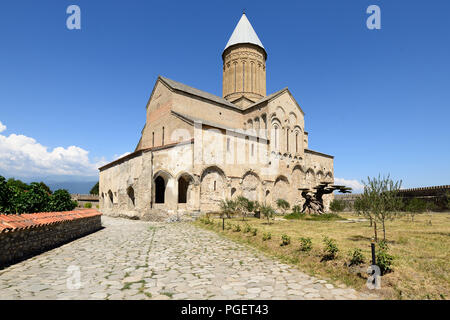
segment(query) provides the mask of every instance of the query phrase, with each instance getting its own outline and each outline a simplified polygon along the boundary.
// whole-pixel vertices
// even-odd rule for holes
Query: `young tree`
[[[386,221],[395,219],[399,214],[402,202],[400,197],[398,196],[398,192],[401,186],[402,181],[393,181],[389,176],[381,178],[379,174],[378,178],[372,178],[368,177],[368,181],[363,183],[365,187],[364,193],[365,195],[367,190],[367,198],[369,209],[377,221],[381,222],[383,231],[383,239],[386,240]]]
[[[250,202],[246,197],[240,196],[236,198],[236,210],[242,217],[243,221],[245,221],[245,217],[248,215],[249,211],[248,212],[249,203]]]
[[[277,199],[276,204],[278,208],[282,210],[284,216],[284,213],[285,215],[286,210],[290,208],[290,203],[283,199]]]
[[[370,223],[370,227],[374,226],[374,233],[376,241],[377,239],[377,235],[376,222],[374,221],[374,217],[370,209],[369,202],[369,195],[367,189],[365,189],[363,193],[364,194],[362,194],[356,198],[353,206],[355,211],[358,215],[361,215],[369,219]]]
[[[406,212],[410,215],[411,219],[411,221],[414,221],[414,217],[416,214],[420,214],[426,211],[427,205],[427,203],[423,200],[418,198],[414,198],[410,200],[406,204],[405,208]]]
[[[225,215],[228,218],[235,214],[237,206],[235,201],[226,199],[221,201],[220,206],[221,211],[220,212],[220,216],[222,219]]]
[[[269,225],[270,223],[270,218],[272,218],[275,213],[275,210],[269,205],[263,204],[265,205],[260,205],[260,210],[261,214],[262,214],[267,218],[268,222]]]

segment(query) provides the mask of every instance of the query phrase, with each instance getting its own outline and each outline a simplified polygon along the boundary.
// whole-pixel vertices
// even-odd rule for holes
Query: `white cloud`
[[[363,191],[364,189],[364,185],[360,182],[357,180],[350,180],[342,178],[335,178],[334,181],[335,184],[340,185],[344,185],[352,188],[352,193],[359,193]]]
[[[37,142],[35,139],[23,135],[11,134],[8,136],[0,134],[0,172],[9,176],[25,177],[43,175],[67,175],[90,176],[98,175],[98,167],[107,163],[104,159],[94,162],[89,159],[89,152],[77,146],[61,147],[57,147],[51,150]],[[7,127],[0,123],[0,133],[2,126]]]
[[[0,133],[6,130],[7,129],[6,125],[4,125],[0,120]]]

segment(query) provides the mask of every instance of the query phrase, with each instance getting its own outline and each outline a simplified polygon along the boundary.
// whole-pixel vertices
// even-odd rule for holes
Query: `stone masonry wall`
[[[56,247],[80,237],[84,236],[100,229],[101,227],[101,213],[95,210],[83,210],[86,211],[95,211],[94,213],[90,212],[84,217],[71,217],[67,220],[57,221],[52,222],[50,218],[46,218],[46,223],[37,222],[25,227],[17,227],[7,228],[5,220],[13,220],[15,215],[0,215],[0,254],[0,269],[4,267]],[[13,222],[8,225],[14,225]],[[63,212],[58,214],[64,214]]]

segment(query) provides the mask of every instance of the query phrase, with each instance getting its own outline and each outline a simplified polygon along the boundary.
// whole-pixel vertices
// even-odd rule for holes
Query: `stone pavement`
[[[337,288],[325,281],[307,275],[292,267],[270,258],[247,246],[239,244],[208,231],[200,229],[188,223],[159,223],[138,221],[102,216],[104,229],[9,267],[0,271],[0,299],[214,299],[373,299],[377,296],[358,293],[354,289]]]

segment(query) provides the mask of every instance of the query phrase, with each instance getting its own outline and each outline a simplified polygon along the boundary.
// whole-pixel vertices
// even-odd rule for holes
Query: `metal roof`
[[[229,47],[236,44],[244,43],[248,43],[253,44],[265,49],[255,31],[244,13],[235,28],[224,50],[225,51]]]

